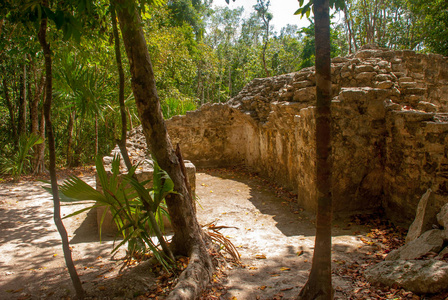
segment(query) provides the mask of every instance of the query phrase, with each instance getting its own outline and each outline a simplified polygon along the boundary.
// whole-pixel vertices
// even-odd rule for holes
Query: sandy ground
[[[244,172],[227,169],[203,170],[197,173],[197,193],[199,197],[198,218],[201,225],[213,222],[218,226],[229,226],[221,231],[239,250],[244,267],[231,266],[226,277],[220,279],[228,290],[222,299],[294,299],[306,281],[311,264],[314,240],[314,225],[311,217],[297,208],[286,198],[279,196],[275,188],[259,178]],[[51,196],[42,189],[40,181],[23,181],[18,183],[0,183],[0,299],[56,299],[73,297],[74,293],[65,265],[60,239],[52,218],[53,210]],[[126,287],[129,282],[143,290],[154,284],[154,278],[150,277],[144,265],[134,268],[132,275],[120,275],[121,260],[124,254],[123,250],[111,258],[112,240],[99,242],[95,213],[90,212],[64,221],[68,231],[76,267],[86,289],[104,297],[113,295],[127,298],[137,294]],[[342,222],[333,228],[333,260],[336,268],[342,264],[364,264],[370,248],[364,241],[368,228]],[[346,293],[353,290],[353,278],[334,274],[334,284],[337,299],[347,299]],[[63,206],[62,213],[66,215],[81,207]],[[89,183],[94,184],[94,177],[83,177]]]

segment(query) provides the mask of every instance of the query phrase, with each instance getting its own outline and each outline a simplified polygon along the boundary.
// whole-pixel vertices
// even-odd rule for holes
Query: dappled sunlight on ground
[[[220,289],[209,288],[208,295],[222,295],[224,299],[294,299],[307,279],[313,255],[315,226],[313,215],[303,212],[297,205],[296,196],[285,190],[268,182],[245,170],[229,169],[200,170],[196,176],[198,201],[197,213],[200,224],[205,225],[213,222],[216,226],[225,226],[219,231],[236,246],[241,256],[242,265],[228,264],[214,280],[220,284]],[[0,299],[37,298],[59,299],[68,295],[73,297],[74,293],[65,264],[59,235],[53,221],[53,203],[50,195],[41,188],[42,183],[37,181],[24,181],[17,183],[0,183]],[[114,257],[110,255],[113,245],[113,239],[104,237],[103,242],[99,242],[95,211],[90,211],[65,220],[74,259],[84,287],[99,297],[132,297],[134,292],[140,289],[147,298],[165,293],[170,285],[162,285],[160,280],[163,276],[152,273],[158,268],[146,262],[139,265],[135,264],[121,273],[123,249]],[[337,221],[333,229],[333,279],[337,299],[365,299],[363,293],[369,288],[362,276],[362,271],[368,264],[383,259],[384,251],[378,252],[384,246],[370,240],[371,227],[360,222],[348,221]],[[62,206],[62,215],[66,215],[89,204],[72,206]],[[83,178],[94,186],[94,176]],[[361,296],[353,297],[354,289]],[[174,278],[167,278],[171,285]]]

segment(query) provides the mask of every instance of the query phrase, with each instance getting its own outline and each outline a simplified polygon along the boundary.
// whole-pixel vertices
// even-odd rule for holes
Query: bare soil
[[[236,246],[241,256],[242,265],[230,264],[215,277],[204,298],[211,299],[294,299],[306,281],[311,265],[314,243],[314,218],[296,206],[294,195],[242,169],[212,169],[197,172],[198,218],[201,225],[213,222],[217,226],[227,226],[220,231]],[[66,268],[59,235],[52,219],[53,207],[51,196],[41,188],[43,182],[27,181],[0,183],[0,299],[49,299],[74,298],[74,292]],[[140,299],[162,297],[152,292],[160,281],[153,272],[157,267],[146,262],[121,271],[124,248],[112,258],[110,254],[113,243],[112,239],[99,242],[95,211],[64,220],[69,236],[74,260],[81,279],[90,296],[101,299],[113,298],[122,299],[140,295]],[[364,283],[360,270],[373,261],[383,259],[379,252],[385,245],[372,241],[369,237],[372,227],[368,225],[360,225],[350,221],[340,221],[335,223],[333,230],[334,285],[337,299],[349,299],[362,292]],[[64,206],[61,214],[66,215],[80,208],[80,206]],[[94,176],[84,176],[84,180],[94,185]]]

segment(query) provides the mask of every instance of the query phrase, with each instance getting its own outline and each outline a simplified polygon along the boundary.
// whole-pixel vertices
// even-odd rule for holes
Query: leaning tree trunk
[[[76,291],[76,296],[80,299],[84,299],[84,291],[81,282],[77,273],[72,259],[67,232],[64,226],[61,218],[60,203],[58,192],[58,188],[56,172],[56,167],[55,142],[51,119],[52,91],[52,65],[50,45],[47,42],[46,38],[47,22],[47,18],[42,18],[38,34],[39,41],[43,50],[45,60],[46,80],[46,95],[44,103],[44,110],[48,141],[50,162],[49,163],[49,168],[54,205],[54,221],[61,237],[65,260],[71,279]],[[48,1],[44,0],[42,4],[48,8]]]
[[[317,201],[316,237],[311,271],[307,282],[299,294],[299,299],[333,299],[333,290],[331,280],[331,231],[332,209],[331,180],[331,116],[330,108],[331,98],[331,72],[330,49],[330,35],[329,4],[329,0],[314,0],[315,27],[316,53],[315,65],[316,63],[316,97],[317,103],[316,110],[316,147],[317,159],[316,163]]]
[[[163,119],[152,66],[147,46],[141,26],[141,20],[137,11],[134,1],[116,0],[115,4],[120,25],[124,44],[130,65],[130,69],[132,80],[132,88],[147,144],[153,156],[159,164],[170,176],[174,183],[174,190],[178,193],[169,195],[166,200],[171,219],[174,234],[171,245],[174,255],[190,255],[190,263],[181,276],[179,281],[171,295],[172,299],[193,299],[198,297],[200,292],[211,279],[212,269],[212,263],[206,247],[206,236],[198,223],[192,200],[185,183],[185,179],[181,169],[181,164],[170,141],[165,123]]]

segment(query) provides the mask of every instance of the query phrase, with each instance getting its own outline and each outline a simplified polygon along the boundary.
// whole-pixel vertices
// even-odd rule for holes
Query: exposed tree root
[[[194,246],[190,255],[190,260],[188,266],[181,274],[178,279],[178,283],[166,298],[170,300],[187,299],[197,299],[210,281],[213,273],[213,264],[209,254],[205,248],[205,247]]]

